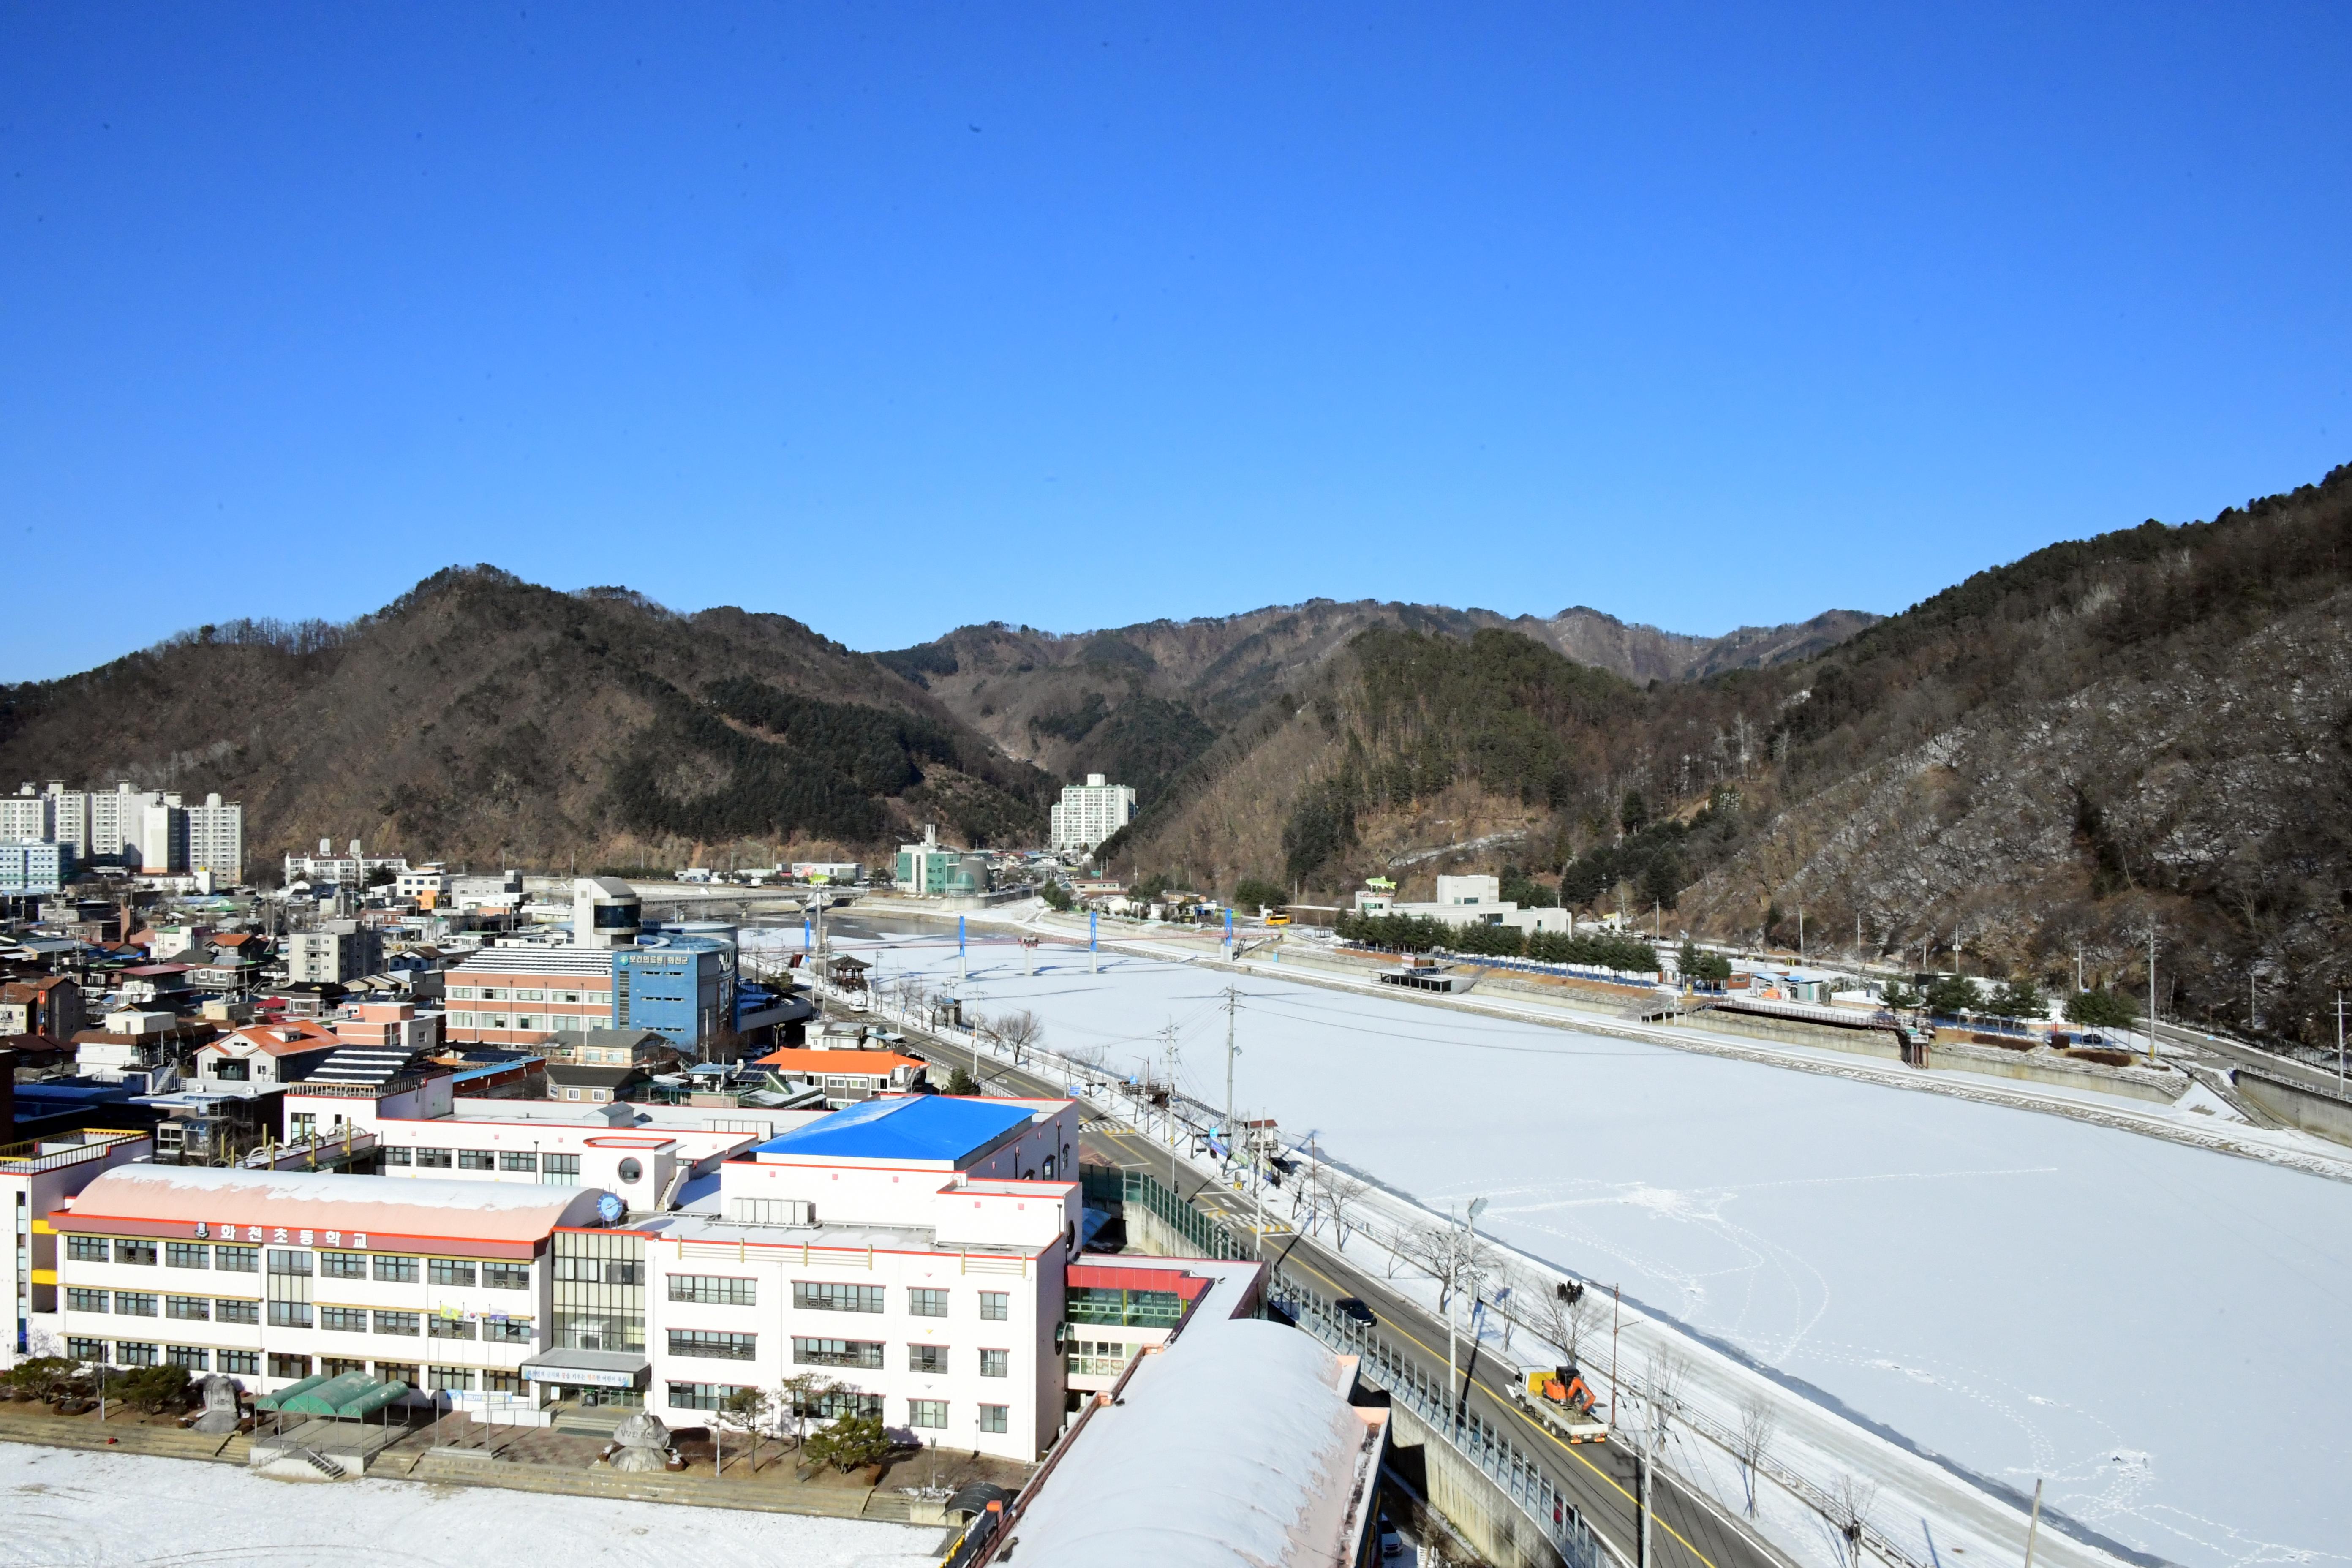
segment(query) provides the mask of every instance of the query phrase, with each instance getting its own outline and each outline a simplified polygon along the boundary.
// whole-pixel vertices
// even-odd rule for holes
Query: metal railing
[[[1539,1465],[1504,1433],[1465,1407],[1452,1409],[1452,1392],[1401,1374],[1370,1326],[1338,1312],[1333,1306],[1277,1267],[1273,1276],[1273,1299],[1302,1328],[1337,1351],[1359,1356],[1358,1378],[1387,1391],[1392,1403],[1412,1411],[1430,1431],[1475,1467],[1504,1492],[1561,1554],[1569,1568],[1611,1568],[1613,1555]]]
[[[0,1173],[21,1175],[44,1173],[102,1157],[124,1142],[150,1137],[150,1133],[136,1131],[99,1129],[54,1134],[50,1137],[28,1140],[0,1146]]]

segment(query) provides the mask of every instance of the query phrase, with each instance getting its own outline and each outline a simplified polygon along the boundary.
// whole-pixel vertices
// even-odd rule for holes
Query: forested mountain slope
[[[1031,841],[1042,834],[1052,780],[1004,757],[916,687],[788,618],[725,608],[680,616],[621,588],[562,594],[485,567],[441,572],[383,611],[349,625],[205,626],[80,676],[0,689],[0,779],[215,792],[246,803],[249,868],[323,837],[478,865],[670,864],[700,846],[872,847],[928,819],[971,841]]]
[[[2326,1034],[2352,904],[2352,468],[2324,481],[2184,527],[2144,526],[2052,547],[1975,577],[1811,658],[1651,687],[1571,662],[1512,631],[1370,626],[1225,736],[1114,847],[1123,868],[1220,885],[1255,874],[1336,900],[1362,876],[1386,871],[1422,889],[1439,868],[1510,868],[1576,903],[1652,914],[1668,926],[1795,945],[1801,907],[1811,944],[1866,951],[1917,956],[1981,973],[2072,976],[2078,942],[2091,972],[2137,983],[2147,922],[2156,922],[2166,1006],[2244,1023],[2251,976],[2259,1022],[2278,1032]]]
[[[1821,651],[1875,621],[1864,612],[1832,611],[1799,626],[1741,628],[1719,637],[1683,637],[1577,606],[1548,619],[1398,603],[1316,601],[1231,616],[1065,635],[993,625],[963,627],[935,641],[876,656],[921,686],[1006,751],[1072,779],[1095,771],[1136,786],[1147,805],[1268,695],[1308,679],[1360,634],[1377,627],[1467,638],[1483,629],[1507,626],[1572,658],[1638,681],[1678,681],[1727,668],[1765,667]]]

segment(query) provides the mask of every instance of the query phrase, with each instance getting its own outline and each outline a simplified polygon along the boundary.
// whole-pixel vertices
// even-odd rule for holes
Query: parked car
[[[1360,1298],[1347,1297],[1339,1300],[1336,1303],[1337,1310],[1343,1315],[1353,1321],[1368,1326],[1375,1324],[1377,1321],[1375,1315],[1366,1302]]]

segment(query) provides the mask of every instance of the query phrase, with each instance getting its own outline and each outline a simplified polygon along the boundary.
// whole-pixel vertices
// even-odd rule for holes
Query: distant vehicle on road
[[[1336,1301],[1337,1310],[1343,1315],[1353,1321],[1369,1326],[1376,1323],[1376,1317],[1367,1303],[1359,1297],[1344,1297]]]

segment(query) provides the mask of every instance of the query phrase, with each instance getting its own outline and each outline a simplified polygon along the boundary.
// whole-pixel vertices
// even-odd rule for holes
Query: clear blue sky
[[[1064,629],[1364,595],[1545,613],[1576,602],[1699,633],[1852,606],[1886,611],[2057,537],[2196,515],[2315,478],[2352,455],[2352,10],[2344,5],[1827,6],[832,6],[64,5],[6,0],[0,16],[0,524],[13,567],[0,679],[79,669],[201,620],[360,614],[446,563],[484,561],[561,587],[624,582],[681,609],[728,602],[792,614],[856,647],[893,647],[991,617]]]

